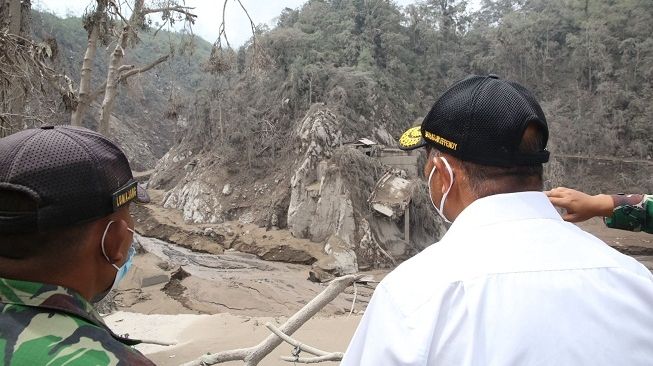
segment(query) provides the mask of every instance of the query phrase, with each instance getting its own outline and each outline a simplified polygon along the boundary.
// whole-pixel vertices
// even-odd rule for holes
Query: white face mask
[[[445,216],[444,211],[444,206],[448,195],[451,189],[453,184],[454,178],[453,172],[447,160],[443,157],[439,157],[445,165],[451,178],[450,183],[447,189],[443,195],[440,203],[440,207],[436,206],[433,200],[431,192],[431,180],[434,173],[436,169],[435,164],[433,167],[429,175],[428,181],[429,197],[433,206],[437,212],[443,219],[447,224],[452,222]]]
[[[119,283],[125,276],[131,267],[135,251],[133,244],[130,247],[128,252],[127,259],[122,266],[118,267],[115,263],[111,263],[106,253],[104,244],[107,233],[109,228],[115,221],[110,221],[105,229],[102,237],[101,246],[102,252],[106,259],[117,271],[112,285],[109,289],[102,293],[94,297],[93,302],[98,302],[102,300],[110,291],[116,288]],[[133,234],[136,232],[130,228],[126,228]]]

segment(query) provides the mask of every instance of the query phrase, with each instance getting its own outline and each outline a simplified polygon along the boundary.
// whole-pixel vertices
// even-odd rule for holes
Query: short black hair
[[[543,164],[525,165],[518,165],[506,167],[483,165],[457,159],[460,167],[466,174],[471,191],[477,198],[481,198],[496,194],[509,193],[534,190],[539,191],[543,189]],[[531,153],[541,151],[545,148],[546,142],[546,137],[540,128],[533,124],[528,127],[526,132],[523,136],[519,148],[519,152],[524,153]],[[437,150],[437,146],[429,144],[427,147],[427,157],[432,150]]]
[[[520,165],[505,167],[488,166],[462,161],[460,165],[465,172],[472,192],[479,198],[497,194],[532,190],[539,191],[543,190],[543,164],[526,165],[522,166]],[[533,124],[532,134],[527,131],[522,137],[518,150],[520,153],[533,153],[544,150],[546,143],[546,138],[540,128]]]

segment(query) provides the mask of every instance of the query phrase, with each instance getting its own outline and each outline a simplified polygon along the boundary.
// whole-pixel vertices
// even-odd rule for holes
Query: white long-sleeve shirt
[[[378,285],[340,366],[427,365],[557,365],[629,365],[653,366],[653,277],[650,271],[633,259],[614,250],[597,238],[562,220],[543,193],[526,192],[491,196],[475,201],[458,216],[442,240],[399,266]]]

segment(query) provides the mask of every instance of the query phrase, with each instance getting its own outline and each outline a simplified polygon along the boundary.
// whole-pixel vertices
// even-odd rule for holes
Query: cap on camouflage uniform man
[[[59,126],[25,130],[0,140],[0,363],[4,365],[154,365],[131,346],[140,342],[117,336],[106,326],[89,301],[104,297],[119,281],[129,269],[133,254],[133,222],[129,212],[129,203],[145,195],[134,180],[126,157],[116,145],[101,135],[86,129]]]

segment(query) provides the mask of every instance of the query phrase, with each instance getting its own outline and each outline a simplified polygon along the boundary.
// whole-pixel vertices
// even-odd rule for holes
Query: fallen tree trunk
[[[348,287],[364,276],[360,275],[348,275],[334,279],[329,286],[314,298],[300,310],[288,319],[284,324],[279,327],[279,330],[286,335],[291,335]],[[272,334],[263,341],[257,345],[252,347],[226,351],[203,356],[193,361],[184,364],[181,366],[196,366],[213,365],[230,361],[240,360],[244,361],[244,366],[255,366],[284,341],[277,334]]]

